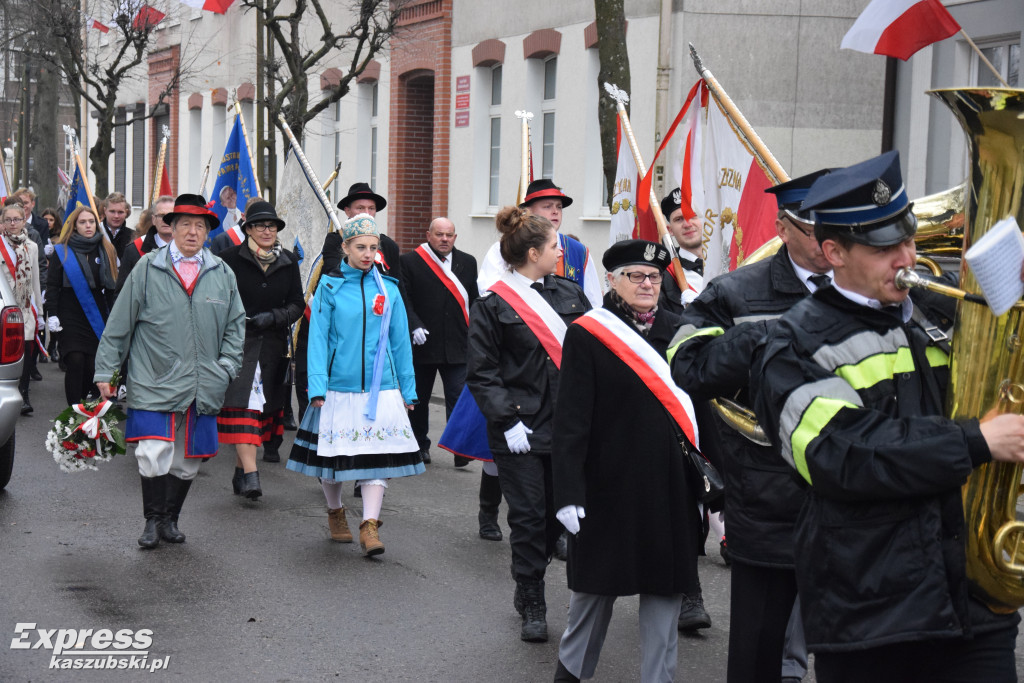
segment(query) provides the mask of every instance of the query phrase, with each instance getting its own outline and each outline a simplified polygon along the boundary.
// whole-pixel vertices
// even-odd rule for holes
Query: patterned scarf
[[[251,236],[247,237],[246,244],[265,273],[271,264],[275,262],[281,252],[282,248],[280,241],[276,239],[274,244],[269,251],[262,249],[256,242]]]
[[[15,272],[15,281],[11,283],[14,290],[16,301],[23,312],[30,307],[32,293],[31,288],[31,271],[32,265],[27,244],[27,233],[23,231],[18,235],[7,235],[8,240],[12,245],[16,261]],[[4,271],[10,283],[10,270],[4,267]]]
[[[621,298],[615,290],[610,290],[609,294],[612,300],[621,312],[624,313],[624,317],[634,325],[640,333],[646,336],[653,325],[656,313],[658,309],[657,304],[650,312],[638,312]]]

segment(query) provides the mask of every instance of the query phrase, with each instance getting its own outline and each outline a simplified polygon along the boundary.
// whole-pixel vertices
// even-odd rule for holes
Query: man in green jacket
[[[221,407],[228,384],[240,371],[244,336],[245,314],[232,270],[202,246],[209,231],[219,224],[215,215],[207,209],[204,197],[184,193],[176,198],[173,211],[162,217],[172,228],[172,242],[143,256],[129,275],[109,317],[97,351],[94,378],[104,398],[109,398],[116,389],[109,381],[130,353],[132,361],[128,369],[126,441],[137,442],[136,452],[141,478],[146,526],[137,543],[145,549],[156,547],[161,539],[178,544],[186,539],[177,527],[178,516],[202,459],[217,454],[216,416]]]

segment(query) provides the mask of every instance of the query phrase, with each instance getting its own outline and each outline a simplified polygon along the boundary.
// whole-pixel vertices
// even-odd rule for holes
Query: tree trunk
[[[63,138],[58,132],[58,124],[60,76],[58,70],[44,62],[38,73],[36,98],[32,123],[33,169],[31,183],[37,195],[36,202],[39,208],[56,206],[58,194],[57,182],[58,146]]]
[[[101,114],[111,113],[109,117],[102,116],[98,119],[97,140],[89,151],[90,167],[95,178],[95,182],[91,189],[96,197],[102,200],[109,193],[109,160],[114,151],[113,142],[113,119],[114,107],[111,103]]]
[[[626,22],[624,14],[624,0],[594,0],[598,41],[598,50],[600,66],[598,81],[599,98],[598,109],[604,176],[608,199],[612,198],[617,166],[616,123],[617,116],[616,103],[607,95],[603,84],[608,81],[629,94],[631,87],[629,61],[625,38]]]

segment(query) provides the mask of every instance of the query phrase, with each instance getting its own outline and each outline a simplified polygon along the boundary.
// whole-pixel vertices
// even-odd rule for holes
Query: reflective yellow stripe
[[[949,355],[939,347],[928,346],[926,350],[926,357],[931,367],[944,367],[949,365]]]
[[[835,374],[844,379],[856,390],[861,390],[874,386],[882,381],[893,379],[896,374],[916,371],[911,352],[909,348],[903,347],[898,349],[896,353],[883,353],[870,356],[855,364],[841,366],[835,369]]]
[[[696,330],[690,334],[683,337],[676,343],[668,348],[667,353],[667,359],[670,366],[677,351],[682,344],[694,338],[701,336],[721,336],[725,330],[720,327],[711,327],[709,328],[701,328]]]
[[[843,400],[820,397],[816,397],[805,411],[791,437],[791,448],[795,467],[800,474],[809,484],[813,484],[807,465],[806,454],[806,449],[809,443],[820,434],[822,430],[842,408],[858,408],[855,404]]]

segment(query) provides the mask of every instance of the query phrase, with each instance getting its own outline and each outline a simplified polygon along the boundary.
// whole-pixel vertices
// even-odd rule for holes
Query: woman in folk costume
[[[488,443],[498,469],[501,489],[507,499],[513,574],[516,582],[514,605],[522,617],[521,640],[540,643],[547,640],[544,572],[561,531],[555,519],[551,487],[551,472],[554,398],[557,393],[562,342],[567,325],[591,308],[581,288],[571,281],[553,276],[561,252],[556,230],[548,220],[519,207],[506,207],[496,216],[502,258],[511,267],[470,310],[467,385],[487,422]]]
[[[257,201],[248,209],[242,229],[248,237],[243,243],[224,250],[219,255],[235,274],[241,298],[246,310],[246,335],[241,373],[228,388],[218,420],[219,442],[235,444],[236,465],[232,482],[234,493],[255,501],[262,493],[256,462],[258,447],[264,446],[264,461],[279,462],[278,449],[283,432],[283,404],[290,394],[286,390],[288,339],[289,327],[302,315],[304,304],[298,261],[287,250],[283,250],[278,234],[286,225],[269,202]]]
[[[593,677],[617,596],[640,595],[641,682],[673,681],[677,662],[677,621],[683,594],[697,590],[697,555],[702,542],[702,529],[690,464],[679,444],[697,444],[697,431],[692,402],[672,381],[665,354],[679,321],[675,314],[658,308],[659,288],[671,256],[663,246],[644,240],[628,240],[614,244],[602,257],[611,287],[602,305],[570,325],[565,338],[560,390],[554,411],[559,428],[554,440],[553,481],[557,517],[570,533],[567,574],[571,594],[567,627],[560,643],[556,681],[576,681]]]
[[[91,393],[97,393],[93,379],[96,350],[116,294],[117,256],[91,209],[83,206],[72,212],[49,260],[47,279],[45,309],[50,332],[61,332],[61,355],[65,363],[65,394],[68,404],[79,404]]]
[[[15,296],[15,301],[22,313],[24,324],[25,353],[29,355],[35,342],[38,322],[36,312],[36,306],[41,305],[41,300],[38,261],[38,246],[27,235],[24,209],[16,203],[4,207],[1,214],[3,233],[3,242],[0,246],[4,263],[3,272]],[[19,383],[19,387],[23,400],[21,415],[29,415],[34,411],[29,401],[30,364],[23,363],[22,375]]]
[[[354,481],[361,486],[363,510],[359,541],[366,557],[385,552],[378,532],[382,502],[388,479],[419,474],[425,471],[407,414],[417,402],[411,345],[406,310],[395,279],[380,274],[373,264],[380,242],[374,218],[362,213],[347,220],[342,229],[344,259],[337,268],[322,277],[311,305],[308,347],[308,388],[310,403],[300,426],[286,468],[320,478],[328,508],[328,521],[332,541],[352,542],[341,497],[343,481]]]

